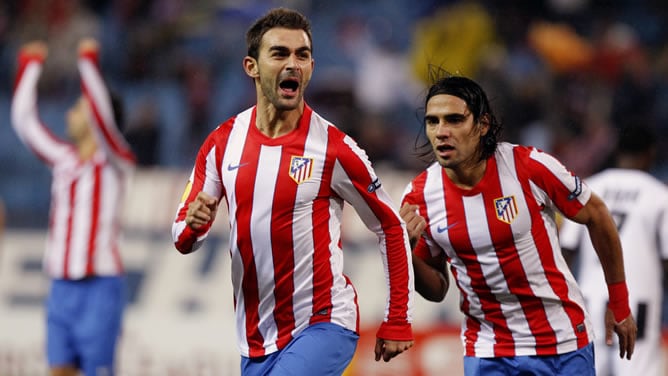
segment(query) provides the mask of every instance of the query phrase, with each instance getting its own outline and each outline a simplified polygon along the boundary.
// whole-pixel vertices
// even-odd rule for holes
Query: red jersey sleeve
[[[532,182],[545,193],[544,195],[538,194],[535,196],[543,199],[543,204],[547,204],[548,200],[553,202],[556,207],[568,217],[572,217],[577,214],[588,201],[591,195],[591,190],[579,177],[575,175],[553,156],[538,149],[530,147],[516,147],[514,150],[515,156],[521,161],[518,164],[518,174],[526,174]],[[521,171],[524,167],[528,171]]]
[[[378,331],[377,336],[384,339],[395,340],[412,340],[411,316],[414,287],[410,247],[404,223],[401,219],[390,198],[372,167],[365,152],[348,136],[342,136],[340,145],[336,148],[337,154],[337,164],[334,175],[340,177],[332,182],[334,190],[354,208],[367,227],[376,234],[379,239],[380,249],[383,260],[385,278],[388,283],[389,293],[385,318]]]
[[[209,233],[212,223],[195,230],[185,223],[188,205],[197,198],[198,193],[202,191],[218,199],[219,203],[224,196],[222,181],[219,171],[223,156],[223,152],[231,128],[224,124],[211,133],[200,148],[192,171],[178,206],[175,219],[172,225],[172,236],[176,249],[182,253],[190,253],[199,248]]]

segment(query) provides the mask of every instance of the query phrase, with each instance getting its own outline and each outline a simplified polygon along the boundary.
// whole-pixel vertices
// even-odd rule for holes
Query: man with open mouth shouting
[[[229,213],[230,249],[238,344],[242,375],[341,375],[352,358],[357,345],[360,319],[356,292],[349,278],[343,274],[343,253],[341,247],[341,220],[344,202],[353,206],[368,228],[377,235],[389,294],[384,318],[377,333],[375,357],[387,361],[413,346],[411,319],[413,275],[409,242],[405,226],[375,173],[365,152],[349,137],[311,109],[304,101],[304,92],[310,80],[314,67],[310,22],[297,11],[280,8],[272,10],[253,24],[246,34],[248,53],[243,62],[244,71],[255,83],[257,104],[224,122],[207,137],[200,149],[172,226],[172,233],[176,248],[183,253],[190,253],[199,247],[209,232],[220,202],[224,199]]]

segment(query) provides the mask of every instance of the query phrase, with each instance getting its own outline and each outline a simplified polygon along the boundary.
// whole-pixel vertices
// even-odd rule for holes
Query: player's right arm
[[[46,44],[40,41],[35,41],[26,44],[21,48],[18,57],[18,69],[11,106],[11,123],[20,140],[34,152],[37,156],[48,164],[53,165],[56,159],[67,153],[71,146],[51,133],[40,121],[37,109],[37,86],[48,51]]]
[[[213,222],[220,202],[224,194],[219,166],[222,160],[222,152],[216,142],[215,130],[207,139],[199,150],[196,161],[177,209],[176,217],[172,226],[172,236],[176,249],[183,254],[191,253],[199,248],[206,238]]]

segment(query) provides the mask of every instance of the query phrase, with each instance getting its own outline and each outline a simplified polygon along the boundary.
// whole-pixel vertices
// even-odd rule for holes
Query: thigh
[[[271,370],[275,363],[278,358],[280,351],[261,357],[255,358],[251,358],[243,356],[241,358],[241,362],[240,366],[241,370],[241,375],[246,376],[264,376],[269,375]]]
[[[77,321],[78,307],[81,298],[78,289],[70,281],[60,280],[52,280],[49,293],[46,302],[46,350],[47,360],[50,367],[69,366],[78,366],[78,356],[75,345],[73,327]]]
[[[512,357],[510,358],[481,358],[470,356],[464,356],[464,376],[510,376],[513,374],[510,372],[516,369],[516,359]]]
[[[596,376],[594,345],[593,343],[589,343],[588,345],[578,350],[556,356],[557,362],[556,367],[558,371],[557,375],[568,376],[573,375],[592,376]]]
[[[551,356],[526,356],[487,358],[464,357],[464,370],[465,376],[569,376],[575,375],[582,376],[596,376],[594,364],[594,348],[592,343],[579,350],[563,354]]]
[[[125,304],[123,279],[118,277],[104,277],[91,280],[86,292],[87,296],[76,331],[76,342],[81,358],[81,368],[86,375],[113,375],[114,363],[117,342],[121,328],[123,311]]]
[[[547,356],[530,356],[516,357],[520,360],[518,376],[530,375],[553,376],[570,376],[574,375],[583,376],[596,376],[594,356],[594,344],[590,343],[586,346],[577,350],[562,354]]]
[[[554,368],[552,359],[548,357],[527,356],[501,357],[477,358],[478,357],[464,356],[464,372],[465,376],[555,376],[557,373]]]
[[[359,336],[355,333],[338,325],[330,323],[318,323],[308,327],[300,333],[283,349],[260,359],[242,358],[242,374],[246,376],[257,375],[288,376],[308,376],[312,375],[333,376],[340,376],[351,361],[356,349]]]

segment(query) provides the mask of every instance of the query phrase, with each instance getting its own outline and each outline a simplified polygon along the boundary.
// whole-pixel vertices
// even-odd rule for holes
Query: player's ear
[[[249,77],[253,78],[257,78],[259,75],[257,60],[250,56],[246,56],[243,60],[243,66],[244,70]]]
[[[483,114],[479,121],[480,129],[480,133],[482,137],[486,136],[490,128],[490,122],[489,115],[487,114]]]

